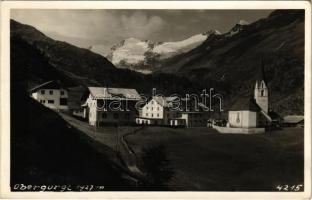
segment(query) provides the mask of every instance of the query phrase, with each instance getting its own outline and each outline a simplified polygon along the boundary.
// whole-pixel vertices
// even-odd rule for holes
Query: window
[[[151,117],[153,117],[153,114],[151,114]]]
[[[148,117],[148,113],[146,113],[147,118]]]
[[[62,95],[66,94],[65,93],[62,89],[60,93],[62,94],[60,95]]]
[[[150,109],[153,110],[153,107]]]
[[[107,118],[107,113],[102,113],[102,118],[105,118],[103,119]]]
[[[119,117],[118,113],[114,113],[113,117],[115,118],[113,119],[118,119]]]
[[[48,104],[54,104],[54,100],[48,100]]]
[[[158,112],[159,111],[159,107],[157,107]]]
[[[159,114],[157,112],[157,117],[159,117]]]
[[[45,103],[45,100],[40,100],[40,103]]]
[[[51,95],[53,95],[53,90],[50,90],[49,93]]]
[[[67,98],[60,98],[60,105],[67,105]]]
[[[150,108],[146,107],[147,110]]]
[[[264,90],[261,90],[261,96],[264,96]]]
[[[154,101],[151,101],[151,104],[154,104]]]
[[[240,115],[241,114],[237,113],[236,122],[239,123],[240,123]]]
[[[41,92],[40,90],[41,94],[45,94],[45,90],[41,90]]]

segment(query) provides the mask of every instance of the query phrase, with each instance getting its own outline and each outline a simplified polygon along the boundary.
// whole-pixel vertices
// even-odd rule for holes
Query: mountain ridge
[[[142,40],[135,38],[131,37],[121,41],[111,47],[111,50],[107,57],[116,67],[122,68],[126,68],[143,73],[147,74],[151,73],[156,70],[161,60],[169,58],[175,55],[180,54],[186,52],[199,45],[203,42],[211,35],[216,34],[220,34],[220,32],[216,30],[211,30],[206,32],[194,35],[191,36],[185,39],[173,42],[154,42],[150,40]]]

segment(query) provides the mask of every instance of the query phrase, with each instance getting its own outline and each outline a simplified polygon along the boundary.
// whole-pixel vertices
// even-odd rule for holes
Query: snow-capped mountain
[[[128,68],[146,74],[151,73],[156,70],[162,60],[167,59],[176,55],[187,52],[196,47],[202,44],[209,36],[213,34],[217,35],[221,33],[216,30],[215,30],[195,35],[183,40],[174,42],[162,42],[156,43],[148,40],[144,41],[134,38],[128,38],[113,46],[110,53],[107,57],[116,67],[123,68]]]

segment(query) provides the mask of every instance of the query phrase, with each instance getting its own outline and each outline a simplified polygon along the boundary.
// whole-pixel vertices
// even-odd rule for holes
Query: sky
[[[121,41],[130,37],[136,38],[142,40],[150,40],[156,42],[164,42],[177,41],[188,38],[193,35],[205,32],[211,30],[217,30],[222,33],[226,32],[241,20],[245,20],[251,23],[261,18],[266,18],[273,10],[105,10],[101,9],[87,10],[76,10],[56,9],[52,10],[28,9],[16,9],[11,11],[11,18],[19,22],[33,26],[48,36],[54,39],[67,42],[80,47],[87,48],[91,46],[101,48],[104,54],[108,52],[111,46]]]

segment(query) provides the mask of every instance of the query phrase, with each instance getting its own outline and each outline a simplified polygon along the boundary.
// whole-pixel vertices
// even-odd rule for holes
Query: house
[[[135,123],[135,119],[137,115],[137,112],[135,108],[136,103],[141,99],[140,95],[138,93],[135,89],[118,88],[96,87],[88,87],[87,98],[82,106],[84,109],[84,115],[87,116],[90,125],[94,126],[115,125],[131,125]]]
[[[207,112],[202,109],[203,105],[198,103],[198,110],[194,109],[194,106],[190,100],[182,99],[177,98],[179,97],[170,97],[154,96],[142,109],[140,117],[136,120],[138,124],[159,125],[179,126],[188,127],[206,127],[208,118]],[[173,105],[176,103],[179,103],[179,109],[173,109]],[[186,108],[186,104],[188,104],[187,109]]]
[[[288,127],[303,127],[304,125],[304,116],[302,115],[288,115],[284,117],[283,126]]]
[[[42,84],[35,87],[30,90],[31,97],[33,98],[45,106],[51,109],[58,110],[68,110],[68,91],[64,86],[60,85],[62,84],[58,81],[53,80]]]
[[[172,104],[176,99],[178,97],[169,97],[157,96],[153,96],[148,103],[144,105],[140,113],[140,117],[135,120],[138,124],[159,125],[170,125],[170,120],[178,117],[178,111],[170,109],[172,108]]]
[[[182,99],[182,111],[178,112],[179,119],[184,119],[185,121],[185,126],[188,127],[207,127],[207,123],[210,116],[206,110],[208,109],[205,105],[201,103],[197,103],[197,105],[189,99]]]
[[[272,119],[269,114],[268,110],[269,106],[268,97],[268,90],[264,74],[264,66],[262,61],[261,66],[255,82],[254,91],[253,95],[248,97],[249,96],[240,97],[234,104],[230,109],[228,113],[228,120],[227,127],[221,128],[214,126],[214,127],[221,132],[236,133],[261,133],[265,132],[265,127],[272,123]]]

